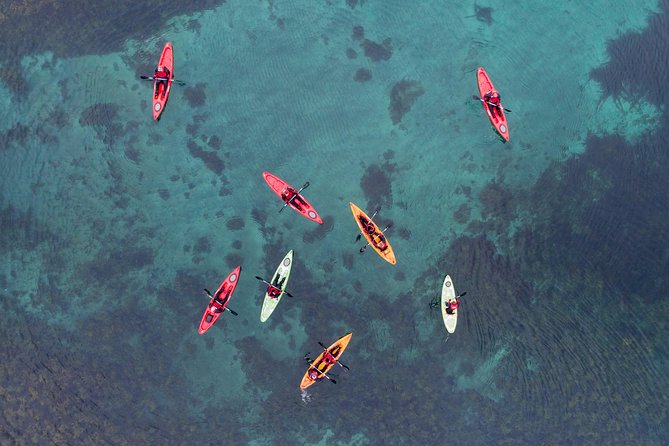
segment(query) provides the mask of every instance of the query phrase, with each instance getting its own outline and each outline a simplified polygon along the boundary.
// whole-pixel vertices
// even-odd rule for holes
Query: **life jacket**
[[[294,199],[297,195],[297,193],[293,188],[287,187],[282,194],[282,199],[287,203],[292,200],[294,201]]]
[[[499,105],[500,101],[500,97],[498,93],[496,92],[490,92],[488,96],[488,101],[492,103],[492,104]]]
[[[453,311],[457,310],[457,309],[459,305],[459,301],[457,299],[455,300],[449,301],[449,310]]]
[[[330,365],[335,363],[336,361],[333,355],[327,351],[325,352],[324,353],[323,360],[326,364]]]
[[[271,285],[267,287],[267,292],[271,298],[276,298],[280,293],[281,295],[281,290],[272,285]]]
[[[319,375],[319,371],[315,368],[311,368],[309,372],[309,377],[311,380],[315,380],[317,379]]]
[[[364,232],[370,235],[374,233],[376,231],[376,227],[374,223],[362,216],[361,217],[360,215],[359,220],[363,228]]]

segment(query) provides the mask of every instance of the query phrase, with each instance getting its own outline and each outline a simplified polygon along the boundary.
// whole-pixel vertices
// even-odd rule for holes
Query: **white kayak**
[[[450,276],[446,275],[442,286],[441,301],[441,311],[446,330],[450,333],[454,333],[457,323],[457,308],[451,315],[446,311],[449,301],[456,301],[456,295],[453,283]]]
[[[275,284],[281,283],[277,287],[282,291],[277,297],[273,298],[268,295],[270,294],[266,292],[261,310],[260,321],[265,322],[271,315],[280,302],[286,288],[291,271],[293,262],[293,250],[290,250],[283,259],[277,268],[270,282],[270,283]]]

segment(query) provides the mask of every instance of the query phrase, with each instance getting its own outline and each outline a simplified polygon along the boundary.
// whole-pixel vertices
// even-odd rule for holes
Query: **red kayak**
[[[269,186],[282,200],[299,213],[305,217],[319,224],[323,224],[322,220],[316,211],[307,200],[286,182],[268,172],[263,172],[263,177]]]
[[[508,142],[509,140],[508,126],[501,103],[499,107],[495,109],[494,117],[491,110],[493,106],[487,103],[482,100],[482,103],[492,124],[503,139]],[[478,68],[477,75],[479,91],[482,99],[483,99],[485,95],[493,91],[496,91],[494,86],[483,68]]]
[[[198,330],[199,334],[203,334],[215,324],[220,315],[224,312],[237,285],[241,269],[241,266],[237,266],[221,284],[210,300],[204,313]]]
[[[170,42],[167,42],[165,45],[158,63],[158,67],[166,67],[169,71],[169,80],[165,83],[154,80],[153,114],[153,119],[157,121],[160,117],[163,111],[168,99],[174,77],[173,70],[173,50]]]

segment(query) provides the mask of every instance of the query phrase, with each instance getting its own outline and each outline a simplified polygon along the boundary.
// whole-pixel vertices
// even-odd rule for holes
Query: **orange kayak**
[[[395,266],[396,260],[393,250],[382,231],[378,227],[368,216],[368,215],[353,203],[349,202],[350,206],[356,222],[358,225],[361,232],[375,251],[384,259]]]
[[[323,360],[325,352],[324,350],[313,362],[303,377],[300,384],[300,389],[303,390],[309,387],[316,382],[324,377],[334,365],[337,362],[329,363]],[[330,354],[334,357],[335,361],[339,359],[348,345],[352,336],[352,333],[348,333],[333,343],[327,350]],[[317,377],[312,380],[312,371],[317,372]]]
[[[494,117],[491,111],[491,105],[482,101],[482,103],[491,122],[497,131],[504,140],[508,142],[509,140],[509,135],[508,126],[503,109],[500,102],[500,107],[496,109]],[[483,68],[478,68],[477,75],[478,85],[481,98],[483,99],[486,94],[492,91],[496,91],[494,86]]]
[[[163,111],[168,99],[174,77],[173,70],[173,50],[170,42],[167,42],[164,47],[158,65],[168,68],[170,73],[170,77],[167,83],[160,83],[154,79],[153,102],[153,119],[157,121],[160,117]]]

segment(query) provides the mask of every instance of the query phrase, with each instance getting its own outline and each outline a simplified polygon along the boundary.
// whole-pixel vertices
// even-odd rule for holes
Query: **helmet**
[[[315,380],[317,379],[318,375],[318,371],[315,369],[311,369],[310,373],[309,374],[310,379]]]

